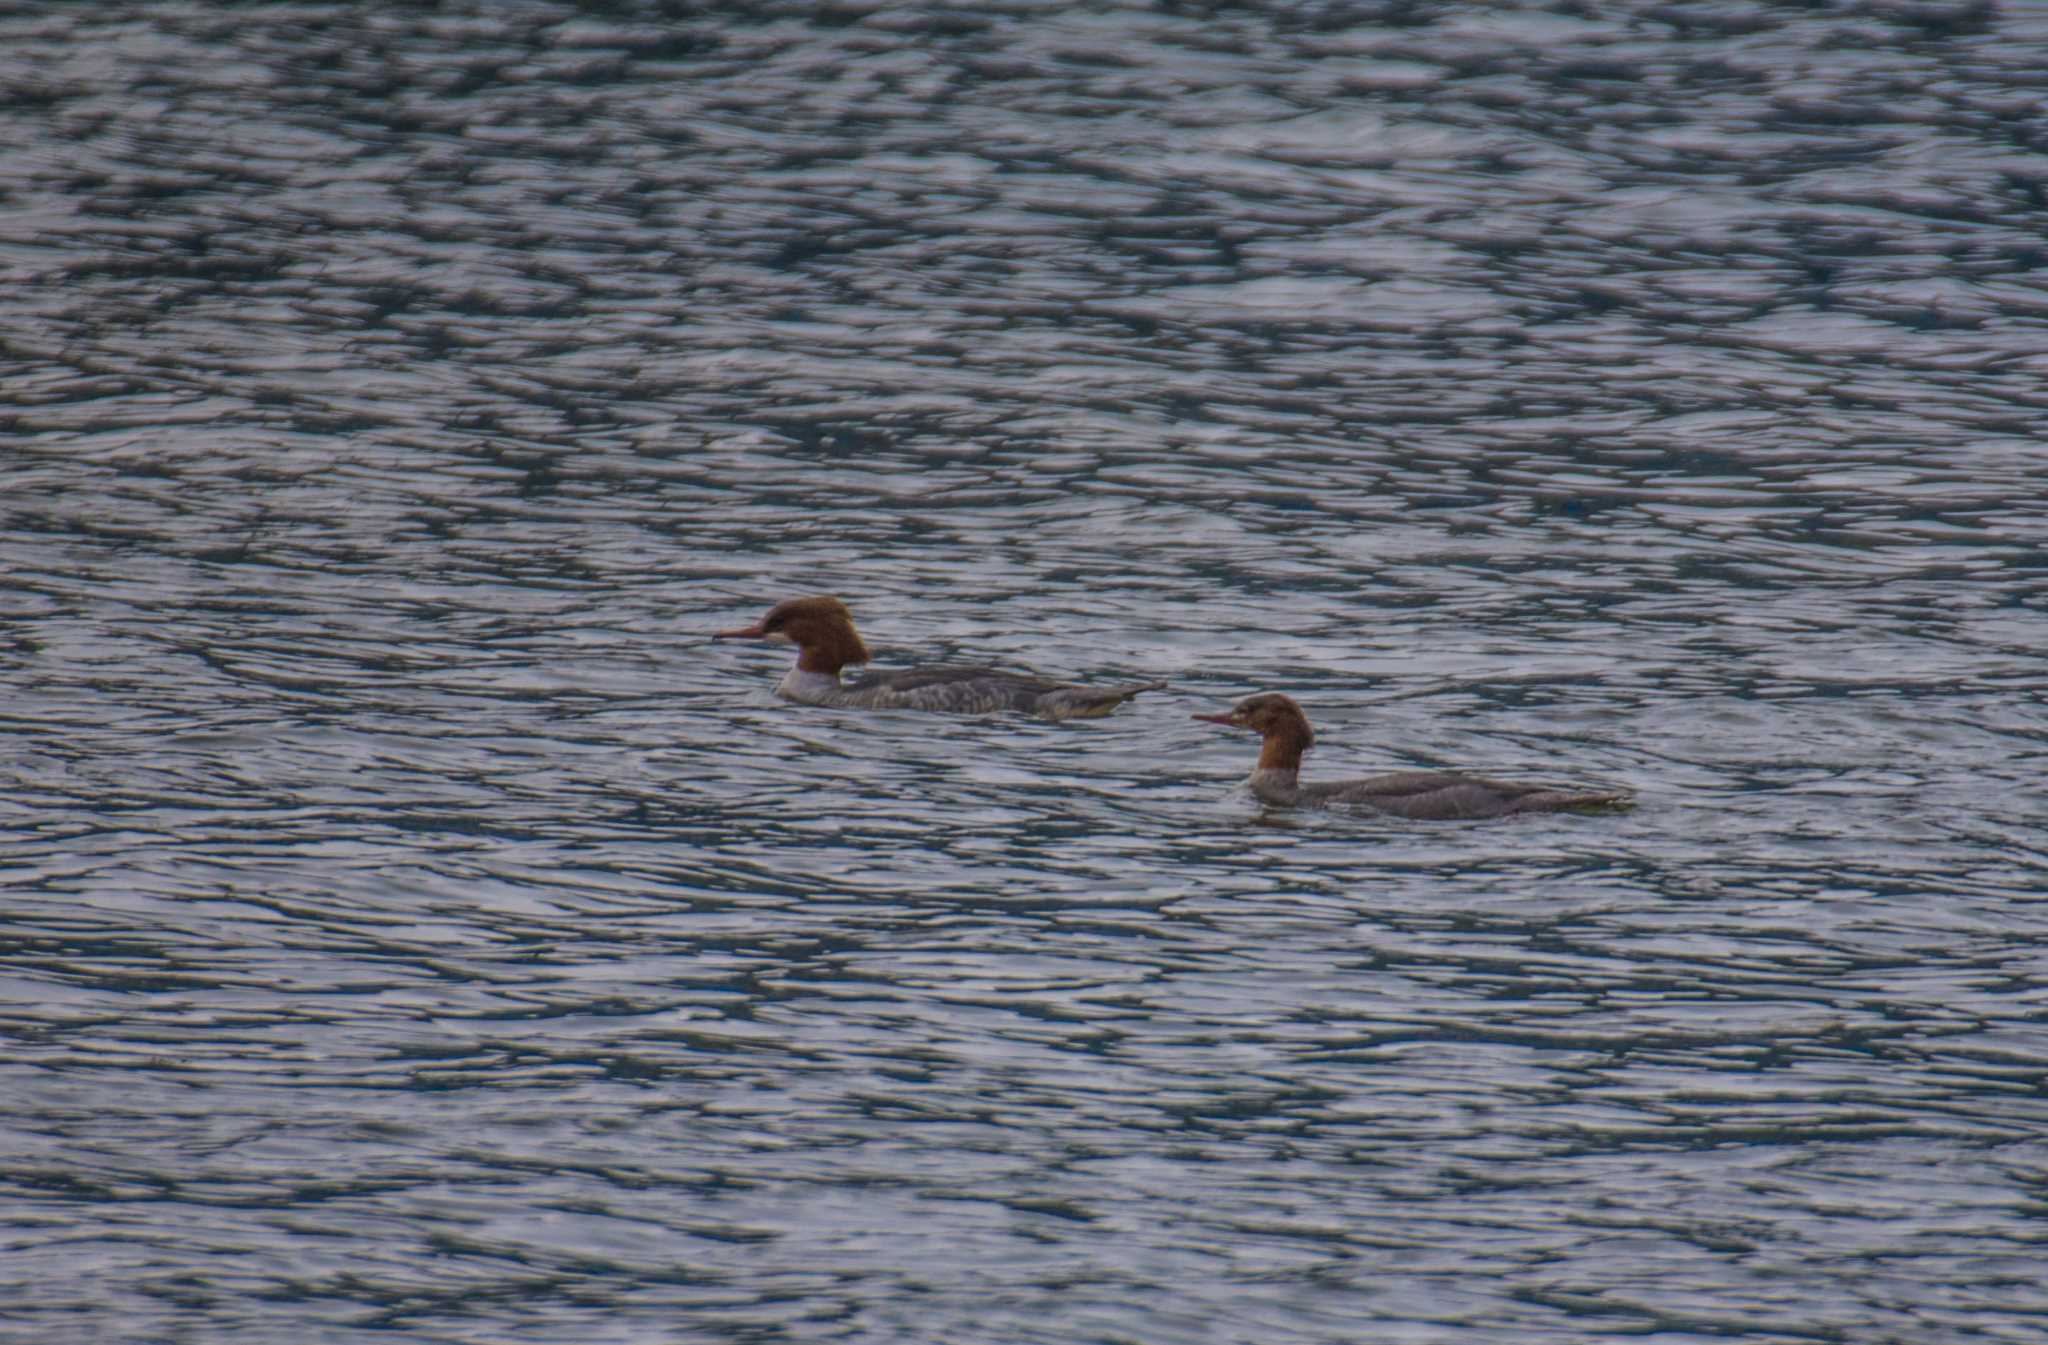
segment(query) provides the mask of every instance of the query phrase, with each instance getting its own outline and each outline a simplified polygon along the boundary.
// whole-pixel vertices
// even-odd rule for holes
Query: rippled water
[[[2043,835],[2048,376],[2048,9],[1872,4],[1098,6],[32,5],[0,9],[0,654],[7,676],[0,947],[0,1337],[8,1340],[1334,1342],[2035,1341],[2048,1334],[2048,930]],[[1110,720],[1071,724],[809,711],[771,696],[787,653],[703,639],[809,590],[845,596],[885,665],[968,657],[1091,679],[1170,678]],[[1319,726],[1311,777],[1440,764],[1637,791],[1633,813],[1457,825],[1261,812],[1240,787],[1255,744],[1189,719],[1261,688],[1293,693]]]

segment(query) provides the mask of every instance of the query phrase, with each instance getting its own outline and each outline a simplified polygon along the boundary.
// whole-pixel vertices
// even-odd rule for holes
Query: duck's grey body
[[[962,714],[1028,713],[1055,720],[1100,717],[1141,692],[1163,688],[1163,681],[1092,688],[983,667],[937,666],[863,676],[846,684],[836,675],[793,668],[777,685],[777,694],[794,702],[838,708],[899,709]]]
[[[1280,807],[1360,807],[1418,820],[1487,819],[1525,812],[1571,810],[1626,802],[1626,795],[1615,791],[1577,791],[1502,781],[1448,772],[1399,772],[1355,780],[1299,784],[1297,770],[1271,768],[1254,770],[1249,782],[1253,794],[1267,804]]]

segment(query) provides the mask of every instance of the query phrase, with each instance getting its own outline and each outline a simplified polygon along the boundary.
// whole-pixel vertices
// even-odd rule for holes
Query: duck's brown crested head
[[[784,640],[800,647],[798,666],[807,671],[835,674],[844,666],[869,663],[871,655],[859,637],[849,610],[837,596],[820,595],[788,599],[777,603],[755,626],[716,633],[715,638]]]
[[[1301,756],[1314,744],[1314,734],[1301,707],[1288,696],[1278,693],[1260,693],[1242,699],[1227,715],[1194,715],[1196,719],[1257,732],[1264,738],[1260,767],[1297,767]]]

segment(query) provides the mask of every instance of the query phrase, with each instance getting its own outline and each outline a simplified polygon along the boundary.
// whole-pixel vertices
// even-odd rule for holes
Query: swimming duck
[[[839,680],[843,667],[868,664],[870,656],[843,601],[831,596],[811,596],[780,601],[754,626],[715,633],[713,638],[787,641],[800,649],[795,665],[777,685],[777,695],[798,703],[842,708],[903,709],[969,714],[1021,711],[1055,720],[1101,717],[1140,692],[1164,688],[1165,682],[1155,681],[1094,688],[980,666],[927,666],[870,675],[849,684]]]
[[[1628,793],[1614,790],[1580,790],[1502,781],[1451,772],[1402,772],[1352,780],[1303,784],[1298,780],[1302,755],[1314,744],[1314,735],[1300,705],[1282,693],[1261,693],[1243,699],[1228,714],[1196,714],[1195,719],[1261,733],[1262,751],[1248,782],[1255,797],[1277,807],[1360,807],[1418,820],[1484,819],[1526,812],[1572,810],[1628,803]]]

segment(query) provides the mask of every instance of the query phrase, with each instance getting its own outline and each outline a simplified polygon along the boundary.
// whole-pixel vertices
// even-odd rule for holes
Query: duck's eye
[[[768,617],[763,623],[763,631],[770,633],[778,632],[786,623],[786,617],[777,615]]]

